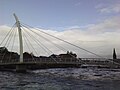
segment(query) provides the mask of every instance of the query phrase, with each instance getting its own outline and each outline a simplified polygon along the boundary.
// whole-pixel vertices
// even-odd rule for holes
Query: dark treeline
[[[77,56],[77,55],[71,52],[70,53],[68,50],[66,54],[58,54],[60,55],[53,54],[47,57],[48,56],[36,56],[32,53],[24,52],[23,54],[23,58],[26,59],[31,59],[35,58],[33,59],[42,58],[76,58]],[[16,60],[14,59],[19,60],[20,55],[16,52],[11,52],[5,47],[0,47],[0,61],[3,60],[1,61],[10,60],[14,60],[12,59]]]

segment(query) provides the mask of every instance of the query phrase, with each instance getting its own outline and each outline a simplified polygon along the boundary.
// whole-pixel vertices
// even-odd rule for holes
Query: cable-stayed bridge
[[[16,22],[11,29],[7,32],[5,37],[3,39],[0,44],[0,66],[1,68],[6,67],[10,68],[12,67],[19,71],[23,71],[27,69],[41,68],[60,67],[79,67],[84,64],[95,64],[100,66],[101,65],[111,66],[113,63],[117,65],[119,65],[119,63],[113,62],[113,60],[108,59],[101,56],[95,53],[83,48],[79,46],[62,39],[48,33],[38,29],[32,27],[19,21],[17,16],[14,13],[14,15]],[[60,43],[61,42],[63,42],[67,44],[65,45],[69,45],[78,49],[78,50],[82,50],[95,56],[97,57],[95,58],[78,58],[76,54],[72,52],[69,52],[70,50],[57,43],[56,42],[56,41]],[[68,52],[65,54],[60,54],[58,55],[54,54],[53,50],[50,49],[53,47],[57,48],[60,52]],[[19,44],[19,54],[15,52],[13,52],[14,46]],[[54,45],[51,47],[46,46],[46,44],[50,45]],[[44,56],[39,56],[40,54],[41,52]],[[9,50],[6,48],[10,47]],[[26,49],[28,51],[23,51]],[[49,56],[45,56],[47,55],[49,55]],[[15,40],[18,39],[20,40]],[[20,42],[16,42],[17,41],[18,41]],[[52,39],[54,40],[51,40]],[[36,44],[38,45],[35,45]],[[29,52],[31,53],[28,53]],[[32,53],[33,52],[35,53]],[[93,62],[90,62],[91,61]]]

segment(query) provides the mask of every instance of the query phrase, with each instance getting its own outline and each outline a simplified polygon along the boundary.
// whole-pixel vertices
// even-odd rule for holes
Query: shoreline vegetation
[[[77,55],[75,53],[67,51],[67,53],[63,54],[55,55],[57,54],[52,54],[49,56],[36,56],[32,53],[24,52],[23,54],[23,58],[26,59],[32,59],[45,58],[77,58]],[[7,59],[12,60],[10,59],[15,59],[19,60],[20,56],[17,52],[13,52],[7,51],[9,50],[5,47],[0,47],[0,60],[9,60]]]

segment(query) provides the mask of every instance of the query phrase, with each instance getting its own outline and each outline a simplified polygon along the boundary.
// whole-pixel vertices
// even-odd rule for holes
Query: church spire
[[[117,55],[116,54],[115,48],[114,47],[113,54],[113,59],[117,59]]]

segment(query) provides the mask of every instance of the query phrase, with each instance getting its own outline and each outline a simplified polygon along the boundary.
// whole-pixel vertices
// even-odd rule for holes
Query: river
[[[120,90],[120,69],[106,69],[86,68],[58,68],[56,69],[43,69],[39,70],[29,71],[26,73],[20,73],[4,71],[0,71],[0,90]]]

